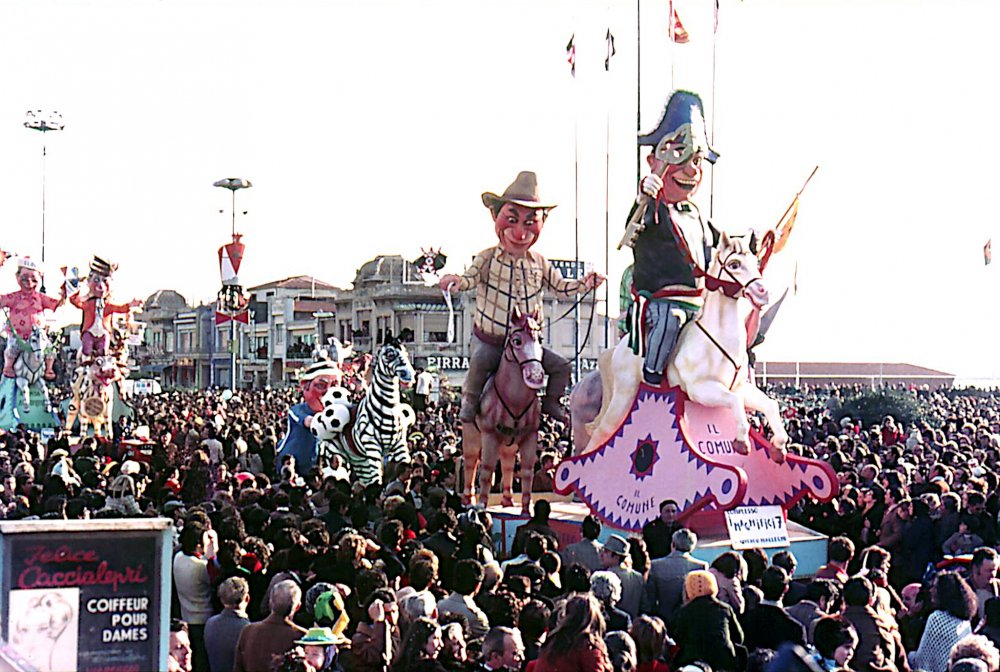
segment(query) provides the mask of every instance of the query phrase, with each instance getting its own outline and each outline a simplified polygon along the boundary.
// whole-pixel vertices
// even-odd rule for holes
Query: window
[[[424,341],[434,343],[443,343],[447,342],[448,317],[447,313],[425,313],[423,321],[424,325]]]

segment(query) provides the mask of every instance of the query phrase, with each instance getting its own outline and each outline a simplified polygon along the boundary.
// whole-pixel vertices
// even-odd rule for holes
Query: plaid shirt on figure
[[[476,311],[474,326],[477,331],[488,338],[502,340],[506,334],[511,310],[516,306],[528,314],[537,309],[540,320],[543,315],[543,285],[562,297],[570,297],[587,289],[582,279],[567,279],[539,253],[530,251],[523,257],[515,257],[496,245],[477,254],[469,268],[462,274],[459,284],[459,290],[476,289]]]

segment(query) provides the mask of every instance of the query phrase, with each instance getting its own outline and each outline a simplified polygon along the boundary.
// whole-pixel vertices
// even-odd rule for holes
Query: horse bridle
[[[759,277],[751,279],[748,283],[742,283],[727,267],[728,261],[739,252],[733,250],[721,263],[721,268],[732,280],[726,280],[709,274],[705,271],[699,271],[697,266],[695,266],[696,275],[702,275],[705,280],[705,286],[708,291],[716,291],[721,289],[725,296],[735,299],[751,284],[758,281]],[[733,366],[735,371],[728,389],[732,390],[735,385],[742,367],[737,363],[735,359],[702,324],[699,318],[693,322],[708,339],[725,357]]]
[[[505,445],[511,445],[516,437],[520,421],[532,406],[534,400],[530,401],[518,414],[514,412],[503,397],[499,388],[496,384],[495,373],[491,378],[491,383],[498,399],[506,412],[511,418],[513,422],[512,427],[507,427],[497,424],[496,429],[499,433],[509,437]],[[536,362],[541,366],[542,360],[538,358],[530,358],[518,360],[512,344],[514,334],[520,331],[531,333],[530,327],[520,327],[508,333],[503,352],[503,359],[519,364],[519,369],[523,373],[524,366]]]
[[[507,335],[503,356],[508,361],[512,361],[518,364],[522,372],[525,365],[536,362],[541,365],[543,360],[536,358],[530,358],[523,360],[518,360],[512,344],[514,333],[523,332],[532,333],[530,327],[524,326],[512,331]],[[531,339],[535,340],[533,334]]]
[[[734,250],[721,262],[721,270],[731,278],[731,280],[725,280],[720,277],[709,275],[708,271],[702,271],[695,265],[695,275],[704,277],[705,281],[705,286],[708,291],[716,291],[721,289],[725,296],[736,299],[750,284],[759,280],[760,278],[754,278],[746,283],[742,283],[727,267],[728,262],[731,258],[739,253]]]

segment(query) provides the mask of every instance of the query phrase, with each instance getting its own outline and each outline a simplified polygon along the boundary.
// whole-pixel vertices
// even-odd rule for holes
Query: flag
[[[778,253],[783,249],[787,242],[797,217],[799,206],[799,199],[797,196],[783,218],[776,227],[776,237],[772,253]]]
[[[983,252],[984,252],[984,259],[985,265],[989,265],[991,262],[991,239],[988,239],[987,243],[985,244]]]
[[[607,49],[607,53],[605,63],[605,70],[609,72],[611,58],[616,54],[614,43],[614,36],[610,32],[609,28],[606,35]]]
[[[669,7],[669,36],[671,40],[676,43],[681,44],[689,42],[689,35],[684,27],[676,10],[673,5],[673,1],[671,0]]]
[[[575,51],[575,32],[566,46],[567,57],[567,61],[571,66],[571,75],[575,78],[575,62],[576,58]]]
[[[714,32],[717,33],[719,24],[719,0],[715,0],[714,15]]]

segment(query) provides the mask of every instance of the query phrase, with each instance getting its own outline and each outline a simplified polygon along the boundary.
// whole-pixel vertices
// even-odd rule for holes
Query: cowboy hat
[[[537,208],[548,210],[555,208],[556,204],[547,204],[540,198],[536,173],[529,171],[522,171],[500,196],[491,192],[483,192],[482,197],[483,204],[493,212],[505,203],[511,203],[531,208]]]

